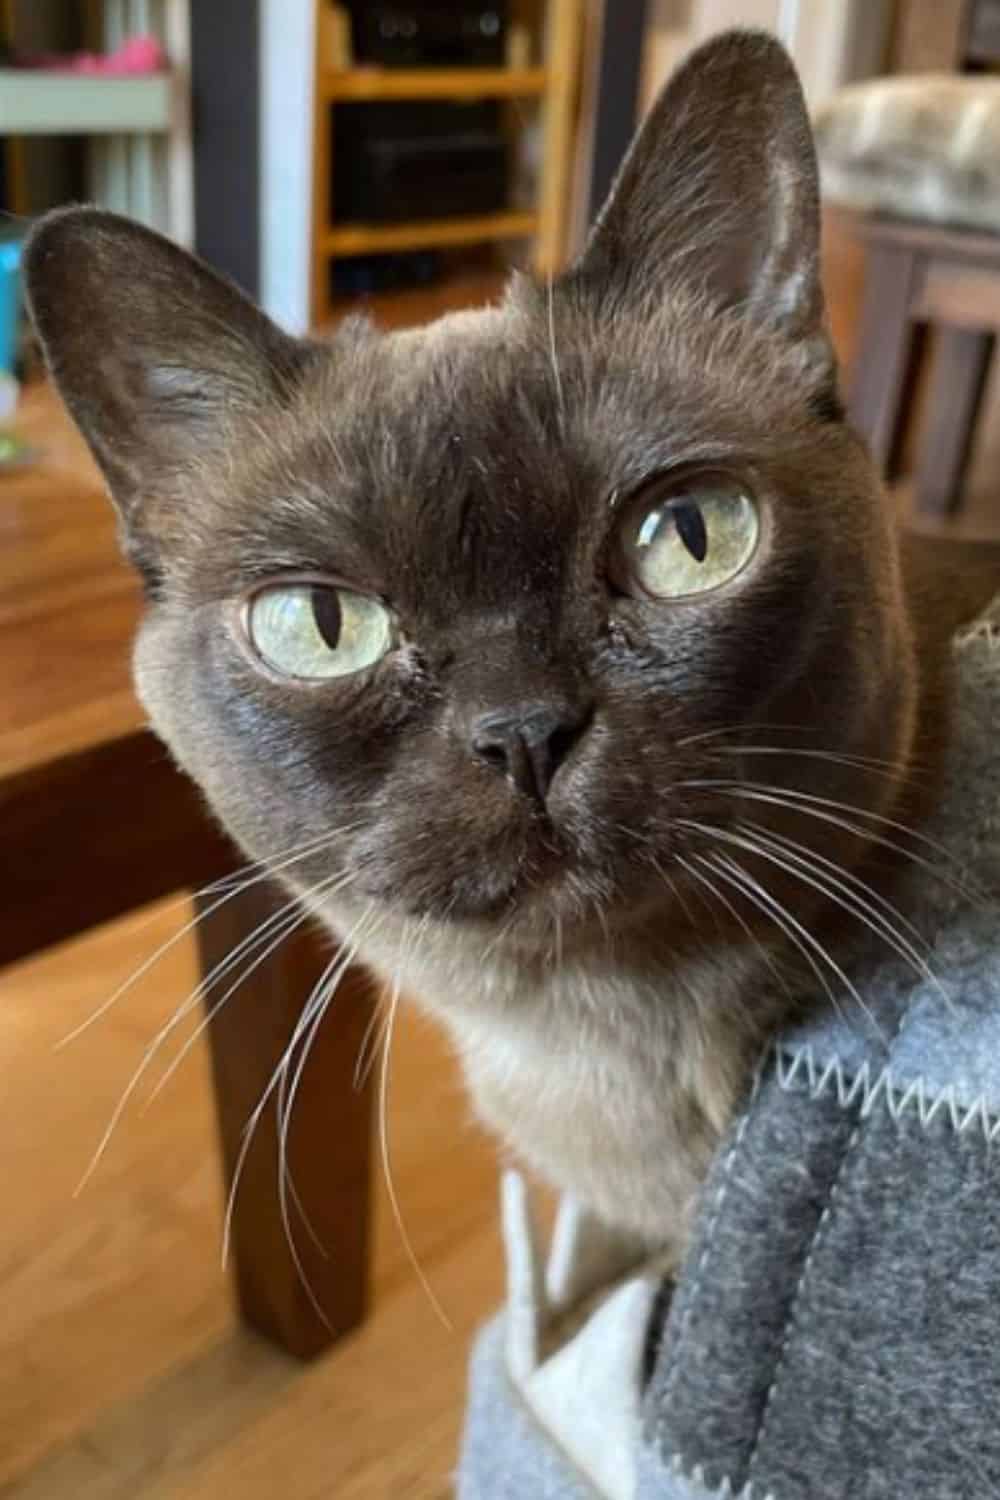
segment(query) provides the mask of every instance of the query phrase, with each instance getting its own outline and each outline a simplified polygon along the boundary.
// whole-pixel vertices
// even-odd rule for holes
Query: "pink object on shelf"
[[[18,66],[94,76],[126,76],[145,75],[163,70],[167,65],[167,55],[159,40],[151,35],[141,35],[128,40],[111,54],[80,53],[76,54],[38,54],[18,59]]]

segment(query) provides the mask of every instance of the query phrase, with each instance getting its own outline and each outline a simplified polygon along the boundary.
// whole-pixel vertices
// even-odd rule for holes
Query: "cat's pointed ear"
[[[635,139],[582,256],[578,271],[587,281],[624,286],[650,296],[678,285],[702,288],[721,303],[783,327],[792,338],[822,339],[823,305],[819,273],[819,194],[815,152],[803,94],[793,66],[783,47],[766,32],[725,32],[696,50],[668,83]]]
[[[86,206],[54,211],[39,222],[25,247],[24,272],[29,305],[52,377],[100,465],[129,530],[136,523],[144,501],[170,488],[178,475],[231,439],[240,421],[287,394],[306,355],[306,346],[279,331],[236,287],[164,237],[116,215]]]

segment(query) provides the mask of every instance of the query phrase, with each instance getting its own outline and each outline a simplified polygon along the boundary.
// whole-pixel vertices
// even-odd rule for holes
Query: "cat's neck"
[[[665,1237],[683,1243],[689,1208],[752,1065],[758,1027],[770,1018],[767,962],[759,952],[721,946],[679,957],[649,939],[569,950],[544,960],[502,941],[488,944],[480,934],[386,917],[371,924],[358,952],[390,987],[415,1000],[445,1024],[456,1047],[478,1115],[512,1151],[557,1189],[572,1193],[603,1218],[661,1244]],[[761,995],[755,1025],[747,1025],[747,995]]]

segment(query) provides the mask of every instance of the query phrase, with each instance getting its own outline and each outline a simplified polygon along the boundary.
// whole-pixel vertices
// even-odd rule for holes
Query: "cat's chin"
[[[654,923],[662,930],[679,930],[686,922],[684,903],[677,899],[677,885],[650,884],[647,871],[636,871],[610,888],[606,877],[588,877],[586,873],[555,860],[545,868],[523,869],[488,881],[460,880],[409,900],[398,885],[376,890],[355,888],[348,899],[341,895],[320,907],[320,914],[341,933],[368,913],[380,924],[423,929],[445,929],[494,951],[501,950],[548,958],[582,952],[596,945],[605,946],[615,937]]]

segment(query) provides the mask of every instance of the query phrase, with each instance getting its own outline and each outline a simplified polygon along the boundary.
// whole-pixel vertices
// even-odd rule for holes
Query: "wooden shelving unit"
[[[329,71],[322,75],[322,95],[328,103],[350,101],[397,101],[439,99],[466,100],[484,98],[523,98],[539,96],[545,92],[547,76],[544,68],[458,69],[397,70],[368,67]]]
[[[544,9],[543,65],[494,68],[392,69],[329,65],[331,27],[338,27],[338,50],[345,50],[343,17],[329,0],[317,0],[313,207],[313,272],[312,319],[318,325],[330,318],[329,267],[333,258],[512,240],[534,239],[533,261],[540,274],[552,273],[561,266],[570,185],[574,111],[582,20],[582,0],[549,0]],[[537,204],[530,210],[394,224],[369,225],[337,222],[332,197],[332,105],[343,102],[436,100],[465,101],[480,99],[536,100],[541,110],[542,138]]]
[[[373,226],[349,225],[330,229],[323,240],[322,250],[329,259],[363,254],[474,244],[495,240],[529,238],[538,231],[539,215],[532,213],[507,212],[490,215]]]

